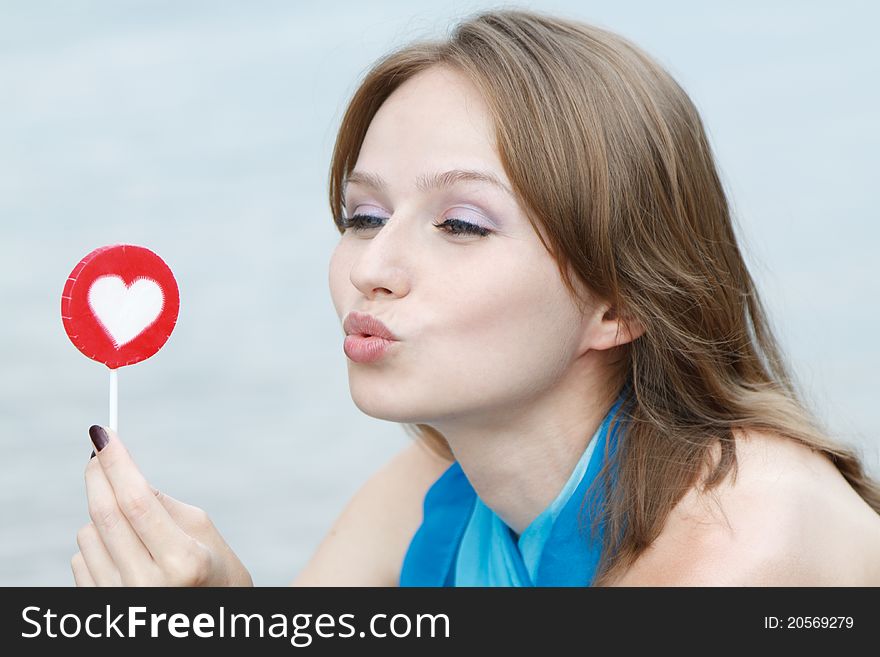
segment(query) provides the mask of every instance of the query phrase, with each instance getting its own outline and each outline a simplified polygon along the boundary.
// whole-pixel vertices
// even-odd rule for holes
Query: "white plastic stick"
[[[118,432],[118,377],[117,375],[118,369],[110,369],[110,383],[109,406],[109,426],[114,432]]]

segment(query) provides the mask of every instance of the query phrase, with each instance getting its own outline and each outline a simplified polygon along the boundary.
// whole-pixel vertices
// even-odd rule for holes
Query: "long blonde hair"
[[[499,156],[520,203],[547,250],[556,258],[563,281],[578,303],[582,303],[569,275],[574,274],[589,290],[644,327],[644,334],[619,348],[619,375],[630,396],[617,419],[626,425],[625,438],[608,458],[595,483],[605,491],[603,503],[593,514],[593,530],[603,524],[603,553],[592,584],[600,587],[621,576],[658,535],[670,511],[693,485],[709,491],[736,470],[735,430],[756,430],[790,438],[827,454],[858,494],[880,514],[880,486],[868,476],[854,450],[828,437],[828,432],[807,408],[786,365],[754,283],[738,247],[727,202],[700,117],[688,95],[661,66],[637,46],[617,34],[592,25],[522,9],[501,9],[479,12],[458,23],[447,39],[415,41],[383,57],[367,72],[343,116],[334,149],[329,180],[329,204],[339,231],[343,233],[343,183],[355,164],[369,124],[382,103],[402,82],[433,65],[446,65],[466,75],[480,89],[493,115]],[[429,425],[416,424],[404,428],[439,453],[453,458],[444,437]]]

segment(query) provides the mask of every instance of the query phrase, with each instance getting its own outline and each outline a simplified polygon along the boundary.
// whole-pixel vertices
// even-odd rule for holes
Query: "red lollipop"
[[[61,313],[66,332],[73,344],[87,357],[105,364],[111,371],[110,427],[116,430],[116,375],[118,368],[137,363],[154,355],[166,342],[175,326],[179,310],[179,293],[177,284],[169,267],[158,255],[144,247],[125,244],[117,244],[96,249],[83,258],[69,275],[62,294]]]

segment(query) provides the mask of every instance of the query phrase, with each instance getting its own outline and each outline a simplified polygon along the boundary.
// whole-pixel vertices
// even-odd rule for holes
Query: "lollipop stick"
[[[110,374],[109,414],[110,418],[109,426],[114,432],[118,432],[118,379],[117,375],[118,369],[111,369]]]

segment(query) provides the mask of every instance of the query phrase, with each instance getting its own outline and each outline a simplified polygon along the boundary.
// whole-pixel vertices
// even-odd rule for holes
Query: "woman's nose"
[[[405,221],[401,221],[401,216],[391,215],[380,228],[374,229],[370,238],[364,240],[350,271],[350,281],[365,297],[370,298],[378,294],[402,296],[408,292],[408,276],[413,256],[412,239]]]

